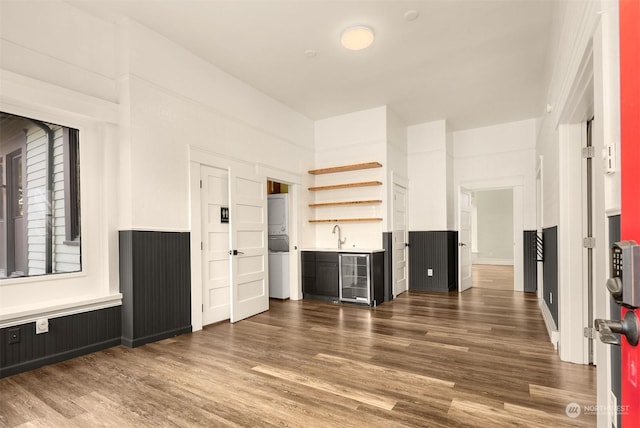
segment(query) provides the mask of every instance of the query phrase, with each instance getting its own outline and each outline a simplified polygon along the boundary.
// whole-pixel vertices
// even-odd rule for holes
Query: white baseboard
[[[476,264],[487,265],[514,265],[514,260],[512,259],[492,259],[482,258],[478,258],[472,263]]]
[[[558,349],[559,336],[559,332],[555,323],[548,307],[544,299],[539,299],[539,305],[551,342],[556,350]]]

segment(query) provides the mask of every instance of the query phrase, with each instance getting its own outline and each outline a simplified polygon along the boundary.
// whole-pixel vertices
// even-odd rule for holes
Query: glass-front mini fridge
[[[370,304],[371,300],[370,273],[370,254],[348,253],[339,253],[340,301]]]

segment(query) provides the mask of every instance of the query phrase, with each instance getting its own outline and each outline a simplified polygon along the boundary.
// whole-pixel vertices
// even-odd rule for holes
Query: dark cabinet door
[[[303,296],[309,294],[313,295],[317,294],[316,277],[316,252],[308,251],[303,251],[301,255],[302,269],[302,286]]]
[[[339,278],[338,253],[328,252],[324,253],[318,253],[316,257],[316,281],[317,291],[319,295],[338,298],[339,296]]]
[[[338,253],[334,252],[322,252],[304,251],[301,256],[302,266],[302,287],[304,296],[333,297],[338,298],[339,288]]]

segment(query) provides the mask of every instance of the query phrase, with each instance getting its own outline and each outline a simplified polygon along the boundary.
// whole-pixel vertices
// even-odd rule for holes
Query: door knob
[[[620,339],[616,334],[624,335],[631,346],[637,346],[639,339],[639,329],[638,320],[634,312],[628,311],[622,320],[612,320],[596,319],[594,322],[594,327],[600,334],[600,338],[603,343],[607,344],[620,345]]]

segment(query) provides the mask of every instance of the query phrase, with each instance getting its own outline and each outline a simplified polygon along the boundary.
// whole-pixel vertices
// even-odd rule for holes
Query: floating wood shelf
[[[360,187],[371,186],[382,185],[382,182],[378,181],[365,181],[367,182],[362,182],[348,183],[332,185],[322,186],[309,187],[308,190],[312,191],[329,190],[345,188]]]
[[[382,203],[382,200],[355,200],[353,201],[330,202],[320,203],[313,203],[309,204],[309,207],[316,207],[333,206],[348,205],[371,204],[377,204]]]
[[[378,162],[368,162],[366,163],[355,164],[340,166],[332,167],[310,170],[307,173],[315,175],[333,173],[350,171],[382,167],[382,164]]]
[[[312,219],[308,221],[311,223],[333,223],[354,222],[369,222],[382,221],[382,218],[342,218],[340,219]]]

